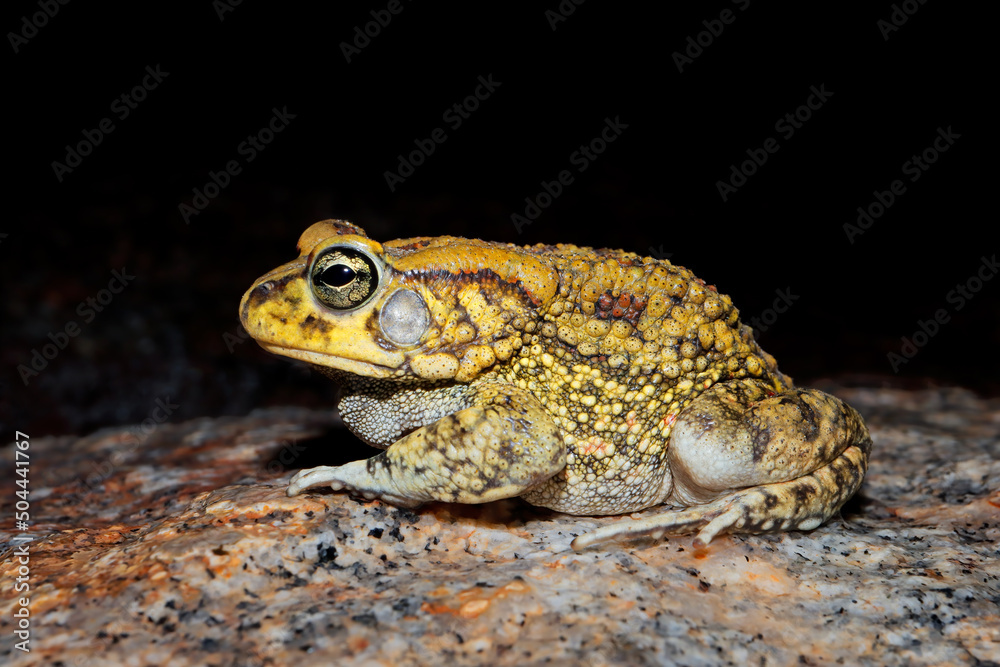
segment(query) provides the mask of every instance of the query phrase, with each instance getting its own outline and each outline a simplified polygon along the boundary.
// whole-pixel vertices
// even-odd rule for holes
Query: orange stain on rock
[[[486,588],[478,586],[463,590],[453,595],[441,586],[431,594],[446,597],[452,596],[453,600],[437,602],[424,602],[421,607],[422,611],[433,614],[448,613],[466,619],[475,618],[487,611],[493,602],[504,599],[513,594],[521,594],[531,591],[530,587],[523,581],[516,580],[496,588]]]
[[[356,636],[352,636],[347,639],[348,648],[355,654],[359,653],[367,649],[370,644],[368,640],[362,637]]]
[[[478,616],[487,610],[491,603],[491,601],[487,599],[477,599],[464,603],[459,609],[457,615],[463,618],[470,619]]]

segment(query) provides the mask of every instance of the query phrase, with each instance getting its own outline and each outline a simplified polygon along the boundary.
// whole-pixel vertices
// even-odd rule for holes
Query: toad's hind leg
[[[872,442],[862,419],[854,409],[832,396],[814,389],[792,389],[776,395],[758,380],[738,380],[713,386],[680,413],[670,437],[668,456],[674,487],[666,502],[689,508],[661,513],[645,519],[616,523],[577,538],[572,545],[577,550],[605,540],[697,532],[695,547],[704,546],[720,533],[755,533],[793,529],[812,530],[832,516],[858,490],[866,471]]]

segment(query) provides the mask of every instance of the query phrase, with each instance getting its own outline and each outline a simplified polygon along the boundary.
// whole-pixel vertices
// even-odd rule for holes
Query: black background
[[[39,4],[19,1],[5,4],[7,214],[0,227],[0,263],[4,288],[0,384],[3,427],[36,435],[89,432],[100,426],[140,422],[164,398],[179,406],[170,419],[241,413],[261,404],[330,402],[328,381],[235,338],[239,297],[258,275],[296,256],[295,241],[309,223],[331,217],[351,219],[376,239],[451,234],[522,243],[559,242],[661,252],[730,294],[746,320],[764,313],[783,289],[799,297],[758,339],[797,380],[908,387],[955,384],[996,393],[999,280],[990,281],[959,311],[945,296],[997,251],[996,211],[988,206],[996,170],[987,91],[996,85],[979,28],[989,21],[942,2],[904,3],[916,12],[886,39],[877,23],[894,13],[891,2],[844,10],[834,3],[798,4],[708,2],[685,8],[586,1],[553,28],[545,11],[559,11],[556,0],[531,6],[408,2],[348,63],[342,50],[387,2],[312,4],[244,2],[219,17],[220,3],[68,3],[15,52],[9,41]],[[563,169],[574,170],[575,182],[519,234],[510,218]],[[943,307],[951,320],[896,374],[886,356]],[[850,242],[843,228],[896,178],[908,189],[867,231]],[[26,387],[17,369],[71,320],[82,330]],[[449,138],[392,192],[384,174],[439,126]],[[716,184],[771,136],[781,148],[724,202]],[[235,158],[244,170],[187,224],[177,208]],[[107,116],[116,126],[60,183],[51,166]],[[598,135],[609,117],[628,126],[583,174],[576,172],[569,155]],[[901,166],[949,127],[961,137],[914,183]],[[75,310],[124,267],[135,279],[87,324]],[[270,121],[275,107],[295,117],[250,164],[236,147]],[[170,74],[123,120],[112,111],[112,101],[142,82],[147,65]],[[806,102],[814,85],[833,94],[790,139],[775,130],[776,121]],[[456,130],[441,115],[475,91],[480,75],[501,84]],[[727,8],[736,18],[679,72],[674,57]]]

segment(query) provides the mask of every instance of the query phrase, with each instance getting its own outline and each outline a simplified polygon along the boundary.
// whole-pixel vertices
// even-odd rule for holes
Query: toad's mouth
[[[379,378],[390,378],[398,376],[400,372],[398,368],[380,365],[315,351],[283,346],[277,344],[260,342],[261,347],[274,354],[299,360],[324,368],[337,370],[361,376]]]

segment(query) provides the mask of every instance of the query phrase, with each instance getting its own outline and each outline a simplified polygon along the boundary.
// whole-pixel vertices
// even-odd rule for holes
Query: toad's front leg
[[[301,471],[292,478],[287,490],[289,497],[318,484],[328,484],[335,490],[347,490],[368,499],[379,498],[396,506],[412,507],[431,500],[474,504],[516,496],[543,482],[565,467],[566,449],[557,427],[532,396],[514,386],[494,385],[481,390],[481,404],[463,409],[420,428],[396,441],[385,451],[371,458],[334,467],[324,466]]]

